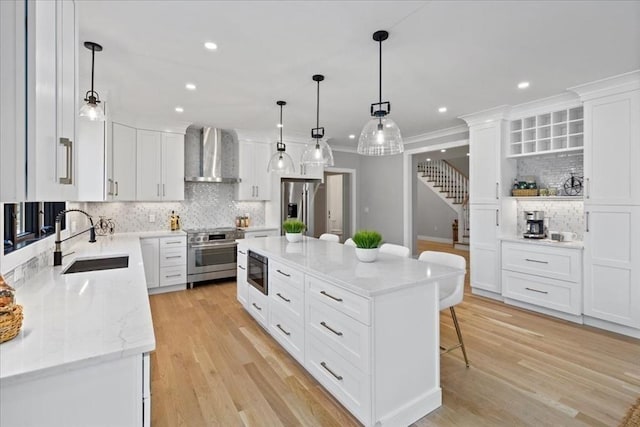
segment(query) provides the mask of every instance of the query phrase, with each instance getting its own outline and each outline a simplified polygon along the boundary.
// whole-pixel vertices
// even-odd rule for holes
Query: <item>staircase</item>
[[[419,181],[428,187],[435,193],[458,214],[458,234],[457,239],[453,239],[454,244],[468,245],[470,229],[469,228],[469,212],[468,197],[469,185],[468,178],[457,169],[445,160],[437,160],[435,161],[427,161],[419,163],[417,176]]]

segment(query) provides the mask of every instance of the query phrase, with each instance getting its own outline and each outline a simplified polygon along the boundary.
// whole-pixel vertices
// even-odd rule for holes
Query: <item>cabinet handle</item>
[[[165,244],[179,244],[182,242],[180,241],[167,241],[169,242],[165,242]]]
[[[243,270],[246,270],[246,268],[241,265],[238,265],[238,269],[239,268]]]
[[[278,329],[279,329],[288,336],[292,335],[291,334],[291,333],[282,328],[280,324],[278,324],[276,325]]]
[[[499,198],[499,182],[496,182],[496,190],[495,188],[496,192],[495,194],[497,201]]]
[[[119,186],[118,181],[115,181],[115,196],[118,196],[119,192]]]
[[[262,311],[262,308],[257,305],[256,303],[252,303],[252,304],[257,310]]]
[[[499,226],[499,211],[500,210],[496,209],[496,226]]]
[[[160,185],[158,182],[157,187],[157,197],[160,197]]]
[[[291,303],[291,300],[286,298],[286,297],[283,296],[279,293],[275,294],[283,300],[289,303],[290,301]]]
[[[325,362],[321,362],[321,366],[326,370],[338,380],[343,380],[343,377],[335,373],[329,368]]]
[[[268,237],[268,235],[264,234],[266,235],[257,235],[253,237],[255,238]]]
[[[336,297],[328,293],[323,290],[320,293],[336,301],[341,302],[344,300],[341,298]]]
[[[543,261],[531,259],[526,258],[525,261],[537,263],[544,264],[548,264],[548,261]]]
[[[110,196],[114,195],[113,194],[112,185],[113,187],[113,180],[109,178],[108,181],[107,195]]]
[[[73,167],[73,142],[67,138],[61,137],[59,140],[60,144],[65,147],[66,151],[66,176],[59,178],[59,184],[70,185],[73,183],[72,175]]]
[[[548,294],[548,292],[547,291],[543,291],[539,290],[533,288],[525,287],[525,289],[531,291],[543,294]]]
[[[166,196],[165,185],[163,182],[162,187],[162,193],[163,197]]]
[[[181,255],[177,255],[175,256],[166,256],[165,259],[170,259],[179,258],[183,257]]]
[[[246,252],[244,252],[240,250],[238,250],[239,253],[245,255],[246,255]]]
[[[256,186],[256,197],[260,198],[259,197],[259,186]]]
[[[276,270],[276,271],[286,277],[291,277],[291,275],[283,272],[279,269]]]
[[[589,211],[587,211],[586,214],[586,218],[585,222],[586,226],[586,232],[589,232]]]
[[[320,322],[321,325],[332,332],[338,336],[342,336],[344,334],[341,332],[337,331],[331,327],[327,325],[323,320],[322,322]]]
[[[252,186],[252,197],[255,197],[255,186]]]
[[[174,274],[172,275],[165,275],[165,278],[178,277],[182,276],[180,275],[182,274]]]
[[[589,199],[590,197],[590,178],[586,178],[586,192],[585,190],[586,196],[585,194],[586,199]]]

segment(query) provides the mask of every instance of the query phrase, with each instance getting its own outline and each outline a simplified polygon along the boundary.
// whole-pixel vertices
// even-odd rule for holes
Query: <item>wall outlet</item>
[[[154,223],[156,219],[155,214],[150,214],[149,217],[149,221],[150,223]]]

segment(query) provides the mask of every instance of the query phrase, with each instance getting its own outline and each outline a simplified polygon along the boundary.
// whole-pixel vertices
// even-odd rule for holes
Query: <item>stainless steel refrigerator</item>
[[[305,223],[307,227],[305,235],[314,236],[314,201],[317,190],[322,180],[315,179],[281,178],[281,211],[282,221],[292,218],[297,219]],[[284,234],[284,229],[281,233]]]

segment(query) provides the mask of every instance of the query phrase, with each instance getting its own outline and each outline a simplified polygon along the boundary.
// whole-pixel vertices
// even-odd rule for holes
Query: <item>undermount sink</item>
[[[81,259],[77,259],[66,268],[61,274],[64,274],[84,272],[113,269],[126,268],[128,267],[129,257],[127,254],[122,256],[98,257]]]

